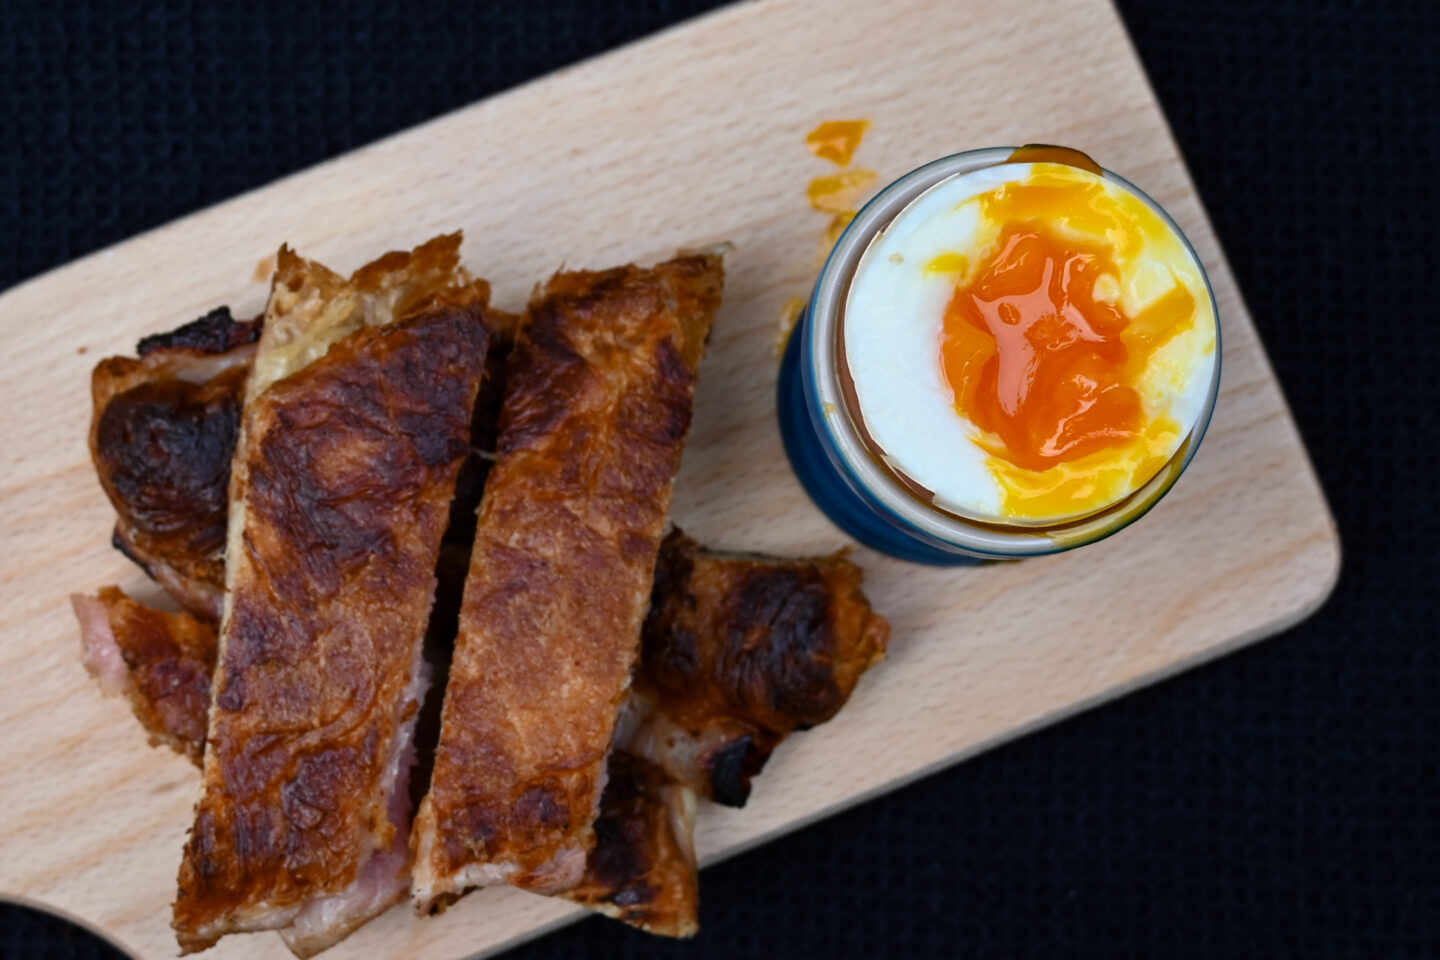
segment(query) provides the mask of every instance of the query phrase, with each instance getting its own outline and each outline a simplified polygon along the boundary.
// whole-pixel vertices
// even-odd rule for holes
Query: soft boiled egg
[[[895,475],[943,510],[965,518],[1000,524],[1051,525],[1095,514],[1144,486],[1181,448],[1205,408],[1216,361],[1217,321],[1204,273],[1187,242],[1152,202],[1120,181],[1062,162],[1010,162],[954,176],[923,192],[874,238],[859,262],[847,293],[842,320],[841,368],[853,419],[871,452]]]

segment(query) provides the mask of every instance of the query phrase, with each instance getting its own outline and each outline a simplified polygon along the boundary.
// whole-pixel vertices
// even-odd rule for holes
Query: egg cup
[[[781,367],[778,390],[778,413],[782,437],[791,465],[812,500],[844,531],[866,546],[905,560],[938,565],[957,565],[1051,554],[1097,542],[1138,520],[1165,495],[1191,461],[1206,432],[1217,399],[1221,364],[1220,322],[1209,278],[1184,233],[1159,204],[1130,182],[1106,169],[1101,175],[1145,201],[1175,232],[1195,259],[1216,319],[1215,359],[1205,403],[1190,433],[1168,462],[1144,485],[1111,506],[1077,520],[1048,526],[1019,526],[968,520],[934,506],[903,484],[863,444],[840,385],[838,344],[841,316],[857,264],[875,237],[916,198],[943,179],[1007,162],[1017,148],[1002,147],[968,151],[937,160],[908,173],[881,190],[851,221],[828,256],[808,303],[788,341]]]

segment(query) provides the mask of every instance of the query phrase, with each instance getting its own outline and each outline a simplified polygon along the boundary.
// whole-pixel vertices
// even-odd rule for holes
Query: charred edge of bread
[[[99,481],[117,514],[116,545],[186,607],[201,616],[217,618],[223,578],[223,552],[228,476],[240,415],[241,398],[261,326],[260,319],[238,323],[224,306],[172,331],[144,338],[138,345],[139,358],[111,357],[99,361],[92,375],[91,452]]]
[[[675,528],[662,545],[651,608],[646,622],[642,671],[636,682],[656,703],[637,740],[651,759],[668,766],[677,777],[720,804],[742,807],[749,797],[752,778],[760,773],[775,748],[791,733],[828,721],[845,705],[864,671],[884,656],[889,624],[873,611],[860,589],[862,571],[841,554],[819,559],[791,560],[705,551]]]
[[[744,807],[751,792],[751,778],[759,774],[768,758],[768,753],[763,754],[755,748],[755,738],[749,734],[744,734],[710,752],[707,758],[708,766],[709,798],[718,804],[740,808]]]
[[[595,826],[596,843],[587,859],[585,874],[579,886],[563,895],[576,903],[651,933],[671,937],[692,937],[698,930],[698,872],[693,845],[695,795],[654,763],[619,749],[609,759],[609,774]]]
[[[159,351],[183,351],[204,354],[219,354],[257,342],[263,325],[263,316],[247,321],[235,321],[229,307],[221,305],[203,316],[170,331],[146,336],[137,343],[136,351],[140,358]]]
[[[239,428],[245,369],[230,369],[201,384],[170,377],[144,381],[111,396],[97,413],[92,436],[92,455],[99,478],[117,513],[116,545],[189,609],[213,619],[220,613],[216,605],[223,582],[223,563],[230,467]]]

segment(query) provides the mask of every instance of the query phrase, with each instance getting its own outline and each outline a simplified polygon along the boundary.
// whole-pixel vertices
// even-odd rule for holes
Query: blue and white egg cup
[[[913,200],[942,180],[1007,161],[1016,148],[989,148],[956,154],[915,169],[886,187],[858,213],[834,246],[786,348],[780,372],[778,402],[780,429],[791,464],[809,495],[830,519],[861,543],[886,554],[918,563],[953,565],[1045,555],[1089,544],[1114,534],[1143,516],[1175,483],[1200,446],[1217,400],[1220,372],[1219,315],[1207,275],[1182,231],[1159,205],[1131,183],[1106,169],[1102,175],[1145,200],[1181,236],[1200,270],[1217,319],[1216,358],[1205,404],[1190,435],[1172,458],[1147,484],[1120,502],[1091,516],[1053,527],[1020,527],[976,522],[950,514],[921,499],[881,466],[866,448],[847,410],[839,379],[837,341],[851,277],[871,240]]]

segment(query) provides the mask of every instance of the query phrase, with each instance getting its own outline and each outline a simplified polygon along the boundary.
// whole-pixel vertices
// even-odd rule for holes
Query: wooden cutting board
[[[154,591],[108,543],[112,514],[92,474],[86,448],[89,370],[97,360],[225,302],[249,316],[265,301],[267,258],[282,241],[345,271],[380,252],[463,227],[467,265],[492,280],[499,305],[520,305],[535,282],[563,264],[594,267],[661,258],[678,248],[733,241],[725,300],[701,374],[696,416],[672,515],[689,532],[713,547],[791,554],[827,553],[847,541],[807,500],[785,460],[774,417],[775,331],[787,300],[807,293],[817,271],[825,218],[807,208],[806,182],[833,169],[804,150],[803,135],[821,119],[868,117],[874,124],[855,160],[889,180],[924,162],[962,149],[1036,141],[1075,145],[1139,184],[1168,208],[1193,241],[1213,279],[1225,337],[1219,410],[1197,459],[1167,499],[1133,528],[1076,554],[968,569],[919,568],[859,550],[873,603],[894,623],[893,648],[835,721],[782,746],[744,810],[704,809],[697,843],[709,863],[1016,736],[1289,626],[1315,609],[1333,587],[1341,557],[1334,524],[1231,274],[1116,13],[1105,0],[987,0],[886,3],[789,0],[739,5],[478,104],[135,239],[18,287],[0,297],[0,408],[7,411],[0,453],[0,716],[0,894],[73,917],[141,958],[173,957],[168,906],[199,780],[185,760],[147,746],[124,701],[103,699],[79,663],[77,631],[65,595],[116,583],[145,598]],[[395,909],[328,954],[336,959],[418,955],[443,960],[496,950],[581,915],[569,904],[506,888],[481,891],[436,920]],[[287,957],[276,935],[226,938],[210,957]]]

